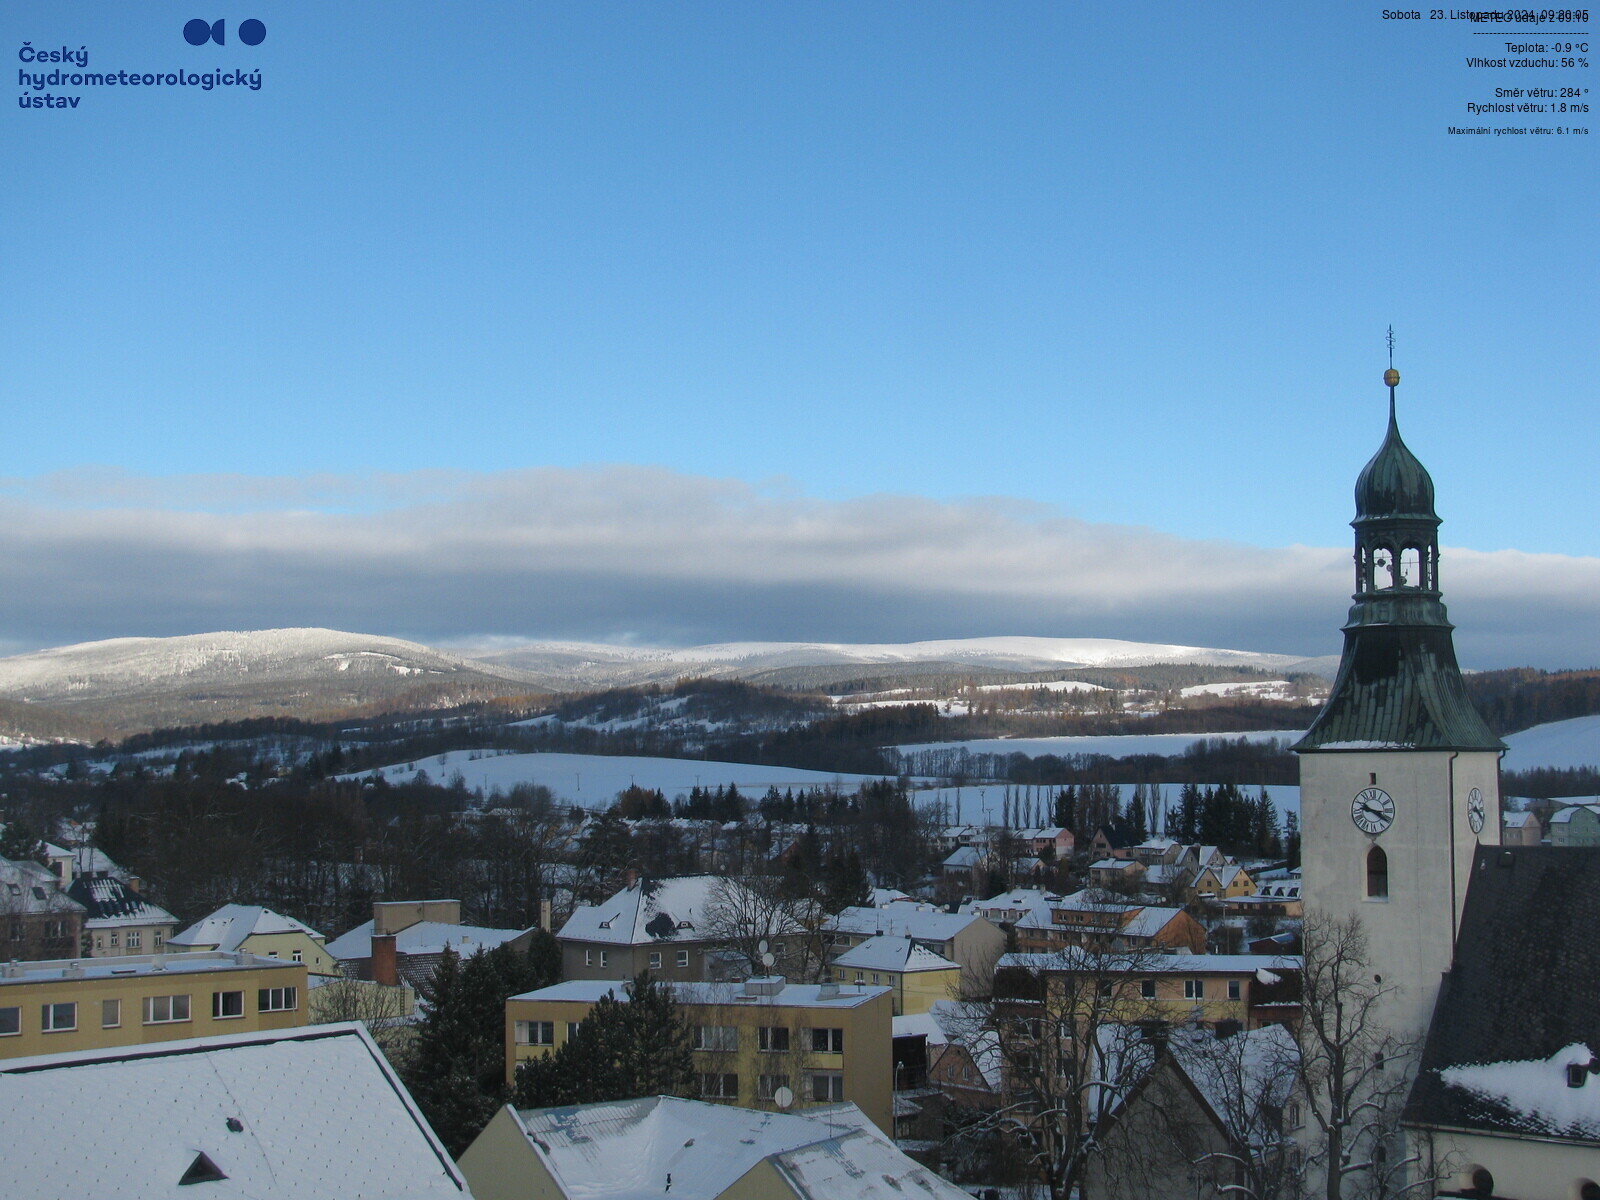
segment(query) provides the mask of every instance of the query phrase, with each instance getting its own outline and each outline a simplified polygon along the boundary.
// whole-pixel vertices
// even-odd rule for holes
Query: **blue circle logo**
[[[249,46],[257,46],[265,39],[266,29],[262,21],[255,19],[247,19],[240,24],[237,31],[240,41]]]
[[[185,24],[183,32],[185,40],[191,45],[200,47],[213,40],[219,45],[225,44],[225,20],[219,20],[213,23],[198,18],[189,21]]]

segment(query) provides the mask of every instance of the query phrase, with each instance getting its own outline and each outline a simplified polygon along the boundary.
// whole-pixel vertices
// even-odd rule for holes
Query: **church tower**
[[[1395,1035],[1406,1036],[1427,1028],[1443,971],[1448,971],[1476,844],[1500,841],[1499,759],[1505,748],[1473,708],[1463,685],[1441,592],[1434,487],[1429,474],[1400,438],[1394,405],[1399,373],[1391,367],[1384,375],[1390,392],[1386,439],[1355,482],[1355,590],[1344,634],[1343,658],[1329,700],[1295,748],[1300,757],[1303,891],[1307,906],[1337,919],[1359,914],[1367,933],[1371,969],[1398,990],[1386,1003],[1383,1019]]]

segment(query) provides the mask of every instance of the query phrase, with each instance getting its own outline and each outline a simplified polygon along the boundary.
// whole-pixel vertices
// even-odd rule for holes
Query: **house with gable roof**
[[[578,906],[556,935],[562,949],[563,979],[627,980],[646,970],[665,980],[704,980],[712,977],[719,945],[710,933],[710,917],[720,888],[727,886],[727,877],[716,875],[682,876],[656,879],[632,874],[625,886],[599,905]]]
[[[835,957],[871,938],[889,935],[906,937],[923,948],[957,963],[961,969],[961,988],[968,994],[979,994],[991,981],[994,963],[1007,946],[1005,932],[983,917],[970,912],[947,913],[931,905],[898,903],[885,908],[848,907],[824,922],[823,928],[835,951]]]
[[[73,956],[80,953],[83,924],[87,915],[86,908],[60,888],[58,878],[50,869],[29,860],[14,861],[0,858],[0,957],[11,960],[36,960]]]
[[[304,963],[311,975],[336,976],[341,974],[338,963],[327,949],[325,936],[301,922],[257,905],[227,904],[167,940],[170,948],[183,951],[212,950],[227,952],[242,951],[264,957]]]
[[[447,950],[463,958],[504,945],[525,951],[538,927],[516,930],[468,926],[460,923],[461,902],[457,899],[374,902],[374,917],[327,945],[327,952],[347,976],[396,987],[401,981],[416,989],[428,981]]]
[[[927,1011],[933,1003],[955,997],[959,993],[960,965],[916,943],[904,934],[870,938],[847,950],[832,961],[831,968],[836,982],[888,986],[892,991],[894,1016]]]
[[[84,940],[87,957],[97,957],[160,952],[173,935],[178,921],[170,912],[144,898],[131,883],[111,874],[78,874],[67,889],[67,894],[85,907]]]
[[[574,1200],[601,1196],[624,1200],[660,1196],[684,1200],[891,1200],[914,1196],[930,1200],[966,1200],[968,1194],[907,1157],[851,1103],[796,1113],[759,1111],[665,1096],[543,1110],[502,1109],[461,1157],[460,1165],[478,1200]]]

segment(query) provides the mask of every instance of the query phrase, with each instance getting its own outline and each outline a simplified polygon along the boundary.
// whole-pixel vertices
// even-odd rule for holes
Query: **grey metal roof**
[[[1398,430],[1393,399],[1391,392],[1389,422],[1384,442],[1359,474],[1355,488],[1356,523],[1397,518],[1438,522],[1434,507],[1434,485],[1428,472],[1404,443]]]
[[[1500,751],[1506,748],[1473,707],[1462,682],[1443,605],[1431,597],[1412,595],[1358,601],[1345,628],[1346,641],[1340,668],[1329,699],[1305,735],[1293,748],[1297,752],[1397,748]]]
[[[1568,1088],[1561,1056],[1577,1046],[1600,1049],[1600,938],[1600,847],[1483,847],[1475,855],[1454,961],[1441,986],[1418,1075],[1405,1112],[1405,1123],[1600,1141],[1600,1126],[1563,1121],[1563,1113],[1580,1114],[1576,1100],[1600,1114],[1600,1079],[1590,1074],[1581,1088]],[[1496,1076],[1516,1084],[1497,1091]]]

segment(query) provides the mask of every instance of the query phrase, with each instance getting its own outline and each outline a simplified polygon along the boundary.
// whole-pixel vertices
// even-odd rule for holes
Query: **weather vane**
[[[1393,355],[1395,340],[1392,324],[1388,327],[1387,336],[1387,343],[1389,354],[1389,364],[1392,369],[1393,363]]]
[[[1400,375],[1393,367],[1394,333],[1392,324],[1388,327],[1387,336],[1387,341],[1389,353],[1389,366],[1384,375],[1384,381],[1391,391],[1391,413],[1393,408],[1394,398],[1394,390],[1399,381]]]

